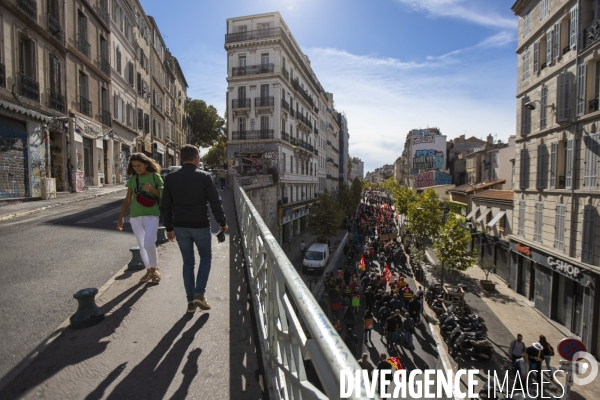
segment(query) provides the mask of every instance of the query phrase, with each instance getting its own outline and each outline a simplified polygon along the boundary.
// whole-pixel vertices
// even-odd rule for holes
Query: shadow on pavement
[[[78,364],[95,357],[104,352],[110,342],[105,339],[114,334],[122,322],[130,313],[134,305],[146,292],[146,287],[139,284],[122,293],[114,299],[101,306],[107,315],[106,319],[98,325],[82,330],[65,329],[60,336],[19,375],[0,392],[0,398],[5,400],[23,397],[30,389],[38,386],[65,368]],[[109,315],[112,310],[126,298],[128,298],[121,306]],[[93,392],[104,390],[101,385]],[[116,379],[117,375],[111,375]]]

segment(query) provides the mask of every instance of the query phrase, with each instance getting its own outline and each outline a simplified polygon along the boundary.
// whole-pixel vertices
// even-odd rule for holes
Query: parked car
[[[307,250],[302,263],[302,272],[307,273],[309,269],[311,270],[316,270],[317,273],[322,274],[329,261],[330,254],[328,245],[323,243],[314,243]]]
[[[163,179],[170,173],[178,170],[182,167],[180,166],[172,166],[162,169],[160,174]]]

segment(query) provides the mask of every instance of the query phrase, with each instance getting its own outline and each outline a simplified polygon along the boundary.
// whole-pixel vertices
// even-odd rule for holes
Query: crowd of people
[[[407,258],[398,234],[391,198],[383,192],[376,190],[366,190],[355,213],[346,217],[349,241],[342,250],[346,260],[345,266],[334,273],[327,273],[324,279],[324,283],[327,290],[333,323],[340,334],[343,322],[346,331],[342,334],[349,349],[357,356],[359,338],[355,333],[357,324],[363,324],[363,339],[365,346],[373,346],[372,336],[374,330],[392,354],[398,345],[414,350],[413,337],[415,326],[421,322],[423,292],[421,288],[412,288],[406,280]],[[358,360],[361,365],[369,363],[364,356]],[[387,367],[388,363],[377,365]],[[381,358],[385,359],[385,354],[381,354]]]

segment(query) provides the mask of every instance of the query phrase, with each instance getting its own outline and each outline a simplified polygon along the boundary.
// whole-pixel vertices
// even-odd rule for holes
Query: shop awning
[[[487,214],[491,212],[491,208],[487,208],[476,220],[476,222],[479,223],[487,216]]]
[[[12,111],[18,113],[26,115],[32,118],[37,119],[44,121],[50,121],[51,117],[42,114],[22,106],[17,105],[4,100],[0,100],[0,105],[1,107]]]
[[[479,207],[475,207],[466,217],[467,220],[471,219],[476,213],[478,211]]]
[[[497,213],[487,225],[488,227],[492,228],[506,213],[506,211],[505,210],[501,210],[501,211]]]

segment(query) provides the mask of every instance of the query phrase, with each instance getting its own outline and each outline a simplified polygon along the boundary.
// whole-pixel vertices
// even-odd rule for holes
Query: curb
[[[92,195],[77,199],[75,199],[54,204],[47,206],[25,211],[17,212],[12,214],[8,214],[0,215],[0,222],[28,215],[67,204],[79,202],[91,199],[105,196],[126,190],[128,188],[125,187],[109,192]]]
[[[348,240],[348,233],[346,232],[345,236],[341,241],[337,248],[335,253],[332,258],[331,258],[327,268],[324,272],[323,277],[325,273],[333,271],[337,267],[335,267],[339,259],[344,247]],[[319,285],[315,287],[314,297],[318,302],[323,295],[324,291],[324,283],[322,278]]]

